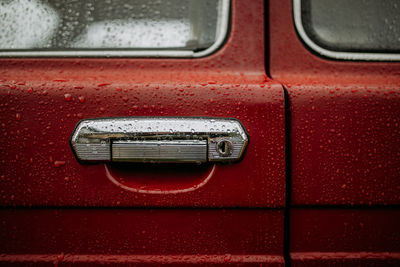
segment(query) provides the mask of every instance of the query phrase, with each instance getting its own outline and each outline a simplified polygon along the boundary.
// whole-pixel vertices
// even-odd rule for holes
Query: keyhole
[[[227,146],[226,142],[223,142],[220,147],[221,154],[222,152],[224,154],[227,148]]]
[[[218,152],[220,156],[225,157],[230,156],[232,154],[233,146],[231,142],[227,140],[222,140],[217,143],[217,152]]]

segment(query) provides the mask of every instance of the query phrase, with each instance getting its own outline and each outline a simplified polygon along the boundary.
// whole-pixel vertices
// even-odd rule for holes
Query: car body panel
[[[400,254],[398,249],[400,246],[400,234],[398,230],[398,221],[400,214],[399,210],[390,208],[382,209],[378,208],[360,209],[346,209],[334,208],[330,209],[318,208],[314,209],[296,208],[292,210],[291,219],[291,244],[292,266],[320,266],[324,265],[365,266],[398,266],[400,263]]]
[[[284,95],[282,85],[267,78],[265,69],[264,0],[252,1],[232,1],[230,34],[224,46],[212,56],[196,59],[101,58],[1,58],[0,63],[1,112],[2,132],[1,196],[2,241],[0,256],[1,264],[55,264],[59,265],[172,264],[245,264],[283,266],[283,240],[285,193],[285,128]],[[223,117],[239,119],[247,131],[250,139],[242,161],[232,164],[203,165],[181,164],[81,164],[75,158],[69,144],[69,139],[76,125],[83,118],[147,116]]]
[[[77,82],[64,84],[62,89],[52,90],[57,84],[48,85],[44,87],[31,81],[26,76],[24,84],[10,90],[10,95],[3,89],[3,103],[8,103],[3,109],[7,125],[2,132],[8,136],[2,139],[2,145],[5,149],[2,168],[4,198],[0,201],[3,206],[130,206],[181,206],[192,207],[196,206],[209,207],[214,206],[283,207],[285,195],[284,156],[284,115],[282,86],[275,84],[254,84],[246,83],[241,86],[225,83],[204,86],[194,83],[171,82],[159,85],[149,85],[130,82],[130,87],[120,85],[103,87],[100,91],[96,85],[87,85],[82,89],[68,89],[78,87]],[[130,164],[82,164],[77,161],[69,145],[69,138],[80,118],[88,118],[134,116],[174,116],[182,114],[190,116],[233,117],[240,120],[249,133],[250,143],[241,162],[230,164],[206,165]],[[65,94],[70,95],[72,100],[66,101]],[[84,104],[79,99],[83,94],[85,98]],[[122,184],[133,189],[125,190]],[[48,104],[37,105],[40,101]],[[43,96],[43,90],[49,93]],[[34,92],[28,93],[30,87]],[[243,91],[249,94],[244,97]],[[99,107],[105,108],[104,113]]]
[[[258,1],[246,8],[247,12],[236,12],[243,3],[239,0],[233,8],[232,34],[225,47],[213,56],[196,60],[178,59],[1,59],[1,63],[3,131],[2,148],[4,146],[2,175],[4,176],[2,206],[9,206],[155,206],[166,207],[179,206],[193,207],[230,206],[261,207],[283,207],[285,198],[284,123],[283,93],[281,85],[265,79],[263,61],[263,26],[258,23],[262,20],[262,3]],[[69,146],[68,140],[79,120],[86,118],[119,117],[124,116],[169,116],[232,117],[240,120],[250,135],[250,143],[242,161],[236,164],[186,167],[157,165],[138,166],[123,168],[119,165],[85,165],[77,162]],[[124,181],[135,189],[148,189],[148,193],[139,193],[122,189],[110,180]],[[252,27],[242,28],[241,20],[247,20]],[[251,49],[243,43],[244,38],[256,48]],[[260,54],[247,52],[258,50]]]
[[[389,205],[400,204],[399,192],[400,188],[399,172],[400,138],[399,116],[400,112],[400,63],[352,62],[327,60],[313,55],[301,42],[296,34],[292,19],[291,1],[271,1],[270,6],[270,73],[274,79],[283,83],[289,95],[291,127],[290,131],[291,149],[291,192],[292,205],[316,205],[320,204],[333,205]]]
[[[400,196],[400,117],[400,64],[395,62],[360,62],[328,60],[315,55],[304,46],[294,28],[291,0],[232,0],[230,33],[224,46],[213,55],[199,59],[101,58],[4,58],[0,60],[0,111],[2,140],[0,202],[1,240],[8,240],[0,248],[0,264],[41,265],[190,265],[256,265],[281,266],[286,263],[295,266],[346,265],[399,265],[399,232],[398,228]],[[187,117],[223,117],[239,119],[248,132],[250,140],[242,160],[233,164],[133,164],[82,164],[77,161],[69,145],[69,138],[80,119],[128,116]],[[266,2],[269,19],[264,22],[264,6]]]
[[[396,62],[370,62],[329,60],[313,54],[301,40],[295,29],[293,18],[292,0],[270,0],[269,5],[269,73],[274,80],[282,83],[287,93],[288,112],[285,114],[290,122],[287,129],[289,158],[287,185],[289,189],[286,215],[288,227],[285,231],[286,259],[293,266],[318,266],[329,265],[352,266],[399,266],[399,248],[400,232],[397,225],[400,220],[399,208],[400,200],[400,126],[400,64]]]
[[[242,209],[85,209],[54,209],[38,208],[17,210],[7,209],[1,211],[2,222],[1,240],[8,240],[8,246],[2,246],[2,255],[0,255],[0,262],[9,264],[13,262],[51,264],[56,263],[60,266],[75,264],[99,264],[104,265],[143,264],[197,265],[206,264],[221,265],[228,264],[260,264],[267,263],[271,266],[283,266],[282,247],[282,228],[283,220],[282,211]],[[27,226],[26,221],[30,222]]]

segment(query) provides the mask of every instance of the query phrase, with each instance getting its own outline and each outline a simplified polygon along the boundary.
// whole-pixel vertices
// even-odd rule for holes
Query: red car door
[[[290,231],[286,233],[288,259],[293,266],[322,266],[326,265],[365,266],[398,266],[400,262],[400,233],[399,229],[400,213],[400,144],[400,79],[399,72],[400,68],[398,52],[372,54],[367,52],[349,53],[319,46],[310,39],[317,40],[313,33],[305,34],[304,25],[315,23],[320,18],[324,19],[314,33],[323,34],[334,40],[342,32],[347,37],[334,41],[338,43],[353,40],[360,42],[360,48],[372,40],[377,40],[381,50],[384,43],[397,35],[390,32],[363,39],[362,35],[349,35],[357,25],[368,25],[366,32],[379,26],[381,22],[394,22],[387,15],[399,13],[396,1],[309,1],[271,0],[269,4],[269,71],[272,78],[282,83],[288,95],[289,111],[287,115],[290,127],[286,130],[290,141],[290,178],[287,183],[290,188]],[[341,25],[345,25],[330,36],[332,24]],[[325,6],[320,10],[322,15],[314,13],[322,2]],[[388,23],[388,29],[392,30],[400,25]],[[350,9],[356,4],[366,5],[355,10]],[[340,13],[336,12],[341,5],[348,5]]]
[[[283,265],[285,188],[285,117],[283,85],[266,76],[265,53],[264,1],[231,1],[229,33],[223,46],[213,54],[198,58],[169,58],[119,57],[118,53],[103,57],[72,56],[61,51],[57,56],[44,57],[40,51],[10,54],[6,51],[0,61],[1,123],[1,163],[0,167],[1,243],[0,260],[3,265],[19,264],[94,265],[101,264],[117,265],[132,264],[246,264]],[[76,159],[70,145],[70,137],[80,119],[105,118],[128,117],[196,117],[233,118],[239,120],[247,131],[250,141],[241,161],[228,164],[136,164],[84,164]],[[309,199],[294,195],[294,199],[300,203]],[[283,57],[279,61],[286,64],[287,60]]]

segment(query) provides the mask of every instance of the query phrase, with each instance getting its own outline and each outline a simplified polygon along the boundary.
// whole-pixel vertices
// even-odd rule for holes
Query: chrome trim
[[[132,162],[193,162],[236,161],[241,158],[248,142],[248,137],[245,130],[239,121],[235,119],[213,118],[169,117],[128,117],[126,118],[114,118],[86,119],[79,122],[71,137],[70,143],[75,154],[80,161],[101,162],[119,161]],[[222,142],[229,142],[229,154],[218,150],[218,145]]]
[[[335,59],[350,60],[376,61],[400,61],[400,54],[386,53],[379,53],[357,52],[341,52],[329,50],[321,47],[312,40],[306,33],[302,23],[301,8],[301,0],[293,0],[293,13],[295,26],[298,33],[301,38],[307,46],[319,54],[326,57]]]
[[[195,51],[183,50],[110,50],[105,50],[101,51],[89,50],[59,51],[0,51],[0,57],[103,57],[157,57],[177,57],[175,58],[189,57],[198,58],[207,56],[217,51],[223,44],[228,34],[230,11],[230,0],[220,0],[221,9],[217,21],[216,38],[214,43],[211,46],[204,50],[193,52]]]
[[[163,141],[117,141],[112,143],[112,161],[131,162],[153,162],[151,161],[160,162],[207,162],[207,141],[203,140],[165,140]]]

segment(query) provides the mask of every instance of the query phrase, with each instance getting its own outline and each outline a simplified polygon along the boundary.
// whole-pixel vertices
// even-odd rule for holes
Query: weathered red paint
[[[68,263],[88,264],[149,263],[195,264],[210,263],[246,263],[276,265],[283,265],[283,211],[285,196],[284,119],[283,86],[267,78],[265,70],[264,19],[264,1],[233,1],[231,33],[224,47],[212,56],[199,59],[66,59],[0,59],[1,135],[1,198],[2,240],[0,261],[5,264],[15,263],[28,264]],[[118,116],[184,116],[231,117],[238,118],[249,132],[250,140],[244,159],[237,164],[205,165],[150,165],[83,165],[77,162],[69,146],[69,138],[79,119]],[[158,193],[134,192],[120,188],[110,181],[111,176],[115,180]],[[223,207],[244,207],[244,210],[223,211]]]

